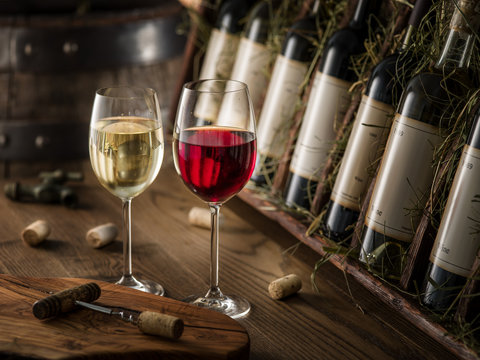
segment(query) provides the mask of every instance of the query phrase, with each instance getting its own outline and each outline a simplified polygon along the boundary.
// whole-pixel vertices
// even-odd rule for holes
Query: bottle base
[[[333,241],[340,242],[348,241],[353,233],[356,221],[358,220],[359,212],[348,208],[341,205],[330,199],[322,226],[322,229],[324,236]]]
[[[273,158],[263,155],[259,155],[256,162],[254,171],[250,179],[256,186],[271,185],[274,179],[278,165],[278,160],[274,160]]]
[[[318,182],[314,181],[310,179],[304,178],[294,173],[290,172],[288,176],[285,188],[285,193],[284,197],[286,206],[292,208],[298,207],[306,209],[310,209],[316,189]]]
[[[424,283],[423,290],[423,304],[429,308],[436,311],[446,311],[451,305],[454,309],[458,303],[454,303],[459,293],[467,282],[467,278],[450,272],[430,263]]]
[[[381,233],[374,231],[364,224],[361,240],[361,247],[359,256],[359,260],[368,266],[372,270],[381,273],[383,277],[389,277],[398,280],[402,273],[406,263],[406,257],[409,244],[398,240]]]

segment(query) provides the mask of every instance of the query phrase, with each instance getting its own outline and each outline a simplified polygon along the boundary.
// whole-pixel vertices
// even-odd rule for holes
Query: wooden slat
[[[463,344],[456,340],[451,336],[446,335],[447,331],[440,325],[429,320],[426,314],[421,311],[414,303],[414,299],[402,295],[383,281],[370,273],[355,260],[338,254],[334,255],[326,252],[323,247],[329,245],[327,240],[315,235],[309,236],[306,235],[307,227],[287,213],[281,210],[271,202],[264,198],[256,195],[254,191],[245,188],[239,195],[240,198],[261,212],[266,216],[274,220],[290,232],[298,239],[316,251],[323,256],[329,256],[329,262],[349,274],[377,297],[390,306],[396,311],[400,313],[414,325],[438,341],[444,344],[457,355],[464,359],[477,359],[477,355]]]

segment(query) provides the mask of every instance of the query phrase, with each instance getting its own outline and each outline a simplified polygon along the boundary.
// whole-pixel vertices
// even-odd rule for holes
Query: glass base
[[[245,299],[241,297],[233,295],[229,296],[223,295],[220,297],[211,297],[195,295],[192,295],[183,300],[183,301],[200,307],[210,309],[219,312],[228,316],[234,319],[243,317],[247,315],[251,309],[250,303]]]
[[[114,284],[116,284],[128,287],[134,289],[142,291],[156,295],[163,296],[165,292],[164,288],[159,284],[153,281],[149,280],[139,280],[132,276],[121,276],[123,277]]]

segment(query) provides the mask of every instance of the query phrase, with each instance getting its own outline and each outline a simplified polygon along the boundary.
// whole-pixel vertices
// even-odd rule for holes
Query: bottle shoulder
[[[284,40],[282,48],[282,55],[290,59],[305,62],[310,62],[313,58],[315,47],[311,39],[318,36],[315,17],[306,17],[294,23],[288,32]]]
[[[225,2],[220,9],[215,26],[218,29],[229,33],[236,34],[242,31],[244,27],[244,25],[240,20],[246,17],[251,5],[250,1],[236,0],[231,0]]]
[[[350,67],[350,56],[360,53],[364,50],[363,39],[359,32],[347,27],[336,32],[331,36],[327,43],[323,52],[320,67],[320,71],[325,74],[349,81],[354,81],[356,76],[355,72]]]
[[[384,59],[374,67],[367,83],[365,94],[375,100],[388,104],[392,104],[395,96],[397,96],[398,91],[394,91],[394,86],[399,83],[396,78],[397,74],[397,63],[399,59],[399,55],[396,53],[389,56]]]
[[[252,11],[247,24],[246,29],[245,37],[250,40],[260,43],[265,43],[268,37],[268,27],[270,16],[270,7],[267,1],[262,1],[254,7]]]
[[[407,84],[401,98],[398,110],[400,114],[410,118],[434,125],[438,125],[443,117],[448,115],[447,110],[453,99],[454,94],[459,94],[458,83],[452,79],[445,79],[440,73],[434,72],[426,72],[414,76]]]

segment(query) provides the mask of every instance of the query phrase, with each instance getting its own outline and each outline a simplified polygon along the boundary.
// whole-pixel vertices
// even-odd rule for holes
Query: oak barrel
[[[8,8],[0,9],[0,57],[0,156],[3,176],[15,176],[39,168],[57,167],[64,163],[71,164],[72,160],[88,158],[88,127],[95,90],[101,87],[127,84],[154,88],[158,92],[164,123],[167,120],[172,94],[182,62],[185,37],[178,34],[178,29],[184,20],[184,9],[176,0],[167,0],[156,2],[143,0],[115,2],[115,9],[111,2],[99,1],[82,2],[50,0],[46,2],[29,2],[30,8],[12,5]],[[89,4],[87,8],[77,4]]]

